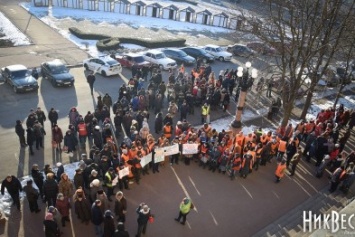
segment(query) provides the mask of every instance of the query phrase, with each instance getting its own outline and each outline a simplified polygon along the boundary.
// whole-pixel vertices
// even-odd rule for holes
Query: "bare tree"
[[[354,1],[345,7],[345,3],[341,0],[317,0],[313,1],[305,0],[292,1],[276,0],[267,0],[263,3],[267,5],[270,14],[263,19],[246,16],[244,20],[252,26],[252,30],[255,35],[266,43],[272,45],[279,53],[275,67],[277,68],[279,75],[278,83],[283,104],[283,117],[281,123],[281,129],[287,125],[293,109],[295,101],[299,95],[300,87],[307,94],[306,103],[304,111],[307,111],[311,103],[313,93],[320,78],[328,66],[346,28],[347,19],[354,10]],[[303,113],[301,117],[306,117]]]

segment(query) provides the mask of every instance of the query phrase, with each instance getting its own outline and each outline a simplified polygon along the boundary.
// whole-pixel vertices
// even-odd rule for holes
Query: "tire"
[[[13,87],[13,91],[16,93],[18,93],[18,91],[16,87],[14,85]]]
[[[85,71],[86,69],[88,72],[89,68],[87,64],[86,64],[84,64]]]
[[[57,87],[57,85],[54,79],[53,80],[52,78],[51,83],[53,87]]]
[[[220,56],[222,57],[219,57],[219,61],[223,62],[224,60],[225,62],[224,57]]]
[[[105,71],[103,69],[101,72],[101,75],[106,77],[107,75]]]

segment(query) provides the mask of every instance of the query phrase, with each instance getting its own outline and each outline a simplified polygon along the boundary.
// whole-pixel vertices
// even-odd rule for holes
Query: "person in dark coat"
[[[75,195],[74,202],[75,214],[77,215],[78,219],[80,219],[83,224],[85,222],[86,225],[88,225],[91,218],[91,206],[89,200],[85,198],[84,193],[82,189],[79,189],[75,192],[74,197]]]
[[[127,211],[127,201],[122,192],[120,191],[119,190],[116,194],[116,198],[115,202],[114,211],[117,218],[117,221],[120,222],[124,223],[126,218],[125,219],[125,215]]]
[[[55,179],[54,174],[55,173],[49,173],[47,174],[47,178],[44,182],[43,187],[43,191],[48,207],[51,206],[55,206],[58,192],[58,185]]]
[[[162,130],[163,126],[163,116],[162,112],[160,112],[156,115],[155,122],[155,131],[158,135]]]
[[[168,114],[164,117],[163,122],[163,124],[165,124],[169,122],[172,126],[173,124],[173,119],[170,113],[166,113]]]
[[[55,124],[56,126],[58,119],[59,115],[58,117],[58,113],[55,109],[54,111],[54,108],[51,108],[48,114],[48,118],[51,123],[51,127],[53,128]]]
[[[119,222],[117,226],[117,229],[114,234],[114,237],[128,237],[130,236],[128,232],[128,231],[125,230],[125,228],[124,223],[120,222]]]
[[[33,185],[32,187],[33,181],[28,179],[27,184],[24,188],[29,205],[30,210],[31,212],[35,212],[37,213],[41,211],[38,206],[38,205],[37,201],[39,196],[39,192],[35,189],[34,190]]]
[[[93,134],[93,138],[95,146],[100,150],[102,150],[103,145],[103,141],[102,134],[100,130],[100,128],[98,125],[94,127]]]
[[[25,131],[22,125],[22,122],[19,120],[16,121],[15,131],[19,138],[20,143],[21,147],[25,147],[27,146],[25,138]]]
[[[69,216],[69,210],[71,207],[69,201],[70,200],[66,197],[64,197],[63,193],[58,193],[57,197],[56,206],[55,206],[59,212],[61,216],[61,222],[63,227],[65,227],[65,223],[70,221]]]
[[[286,163],[286,167],[289,167],[290,163],[291,160],[294,155],[295,153],[296,155],[297,148],[296,143],[297,142],[293,141],[287,145],[286,150],[286,154],[287,158]]]
[[[54,220],[53,215],[52,213],[47,213],[43,222],[45,229],[45,237],[56,237],[60,236],[60,231],[57,224]]]
[[[1,194],[4,195],[5,187],[7,190],[7,191],[10,195],[13,201],[13,204],[16,205],[18,210],[21,210],[20,205],[20,199],[19,195],[22,190],[23,190],[20,182],[16,177],[12,175],[8,175],[2,182],[1,187]]]
[[[76,137],[72,132],[71,130],[67,130],[67,131],[64,137],[64,146],[67,147],[67,152],[72,152],[76,150],[76,146],[78,143],[78,141]]]
[[[85,187],[85,183],[84,179],[83,170],[79,168],[79,169],[74,170],[76,171],[76,172],[73,179],[75,188],[77,189],[81,187],[82,188],[83,188]]]
[[[62,174],[66,171],[64,171],[64,167],[62,163],[60,162],[59,161],[56,165],[57,167],[56,180],[58,183],[58,185],[61,180],[61,178]]]
[[[139,207],[136,210],[137,215],[138,213],[137,224],[138,222],[138,227],[136,237],[140,237],[142,233],[145,234],[146,232],[147,224],[150,216],[151,216],[150,212],[150,208],[146,205],[147,204],[141,203]]]
[[[96,79],[96,78],[93,71],[90,71],[89,75],[87,77],[87,83],[89,84],[90,88],[91,95],[93,95],[94,84]]]
[[[246,178],[248,174],[249,174],[252,169],[252,156],[249,154],[245,154],[243,158],[241,172],[241,177]]]
[[[104,216],[104,230],[103,237],[113,237],[113,235],[115,231],[115,227],[114,218],[111,211],[110,210],[106,210]]]
[[[100,237],[103,235],[103,231],[102,224],[104,220],[104,216],[101,209],[102,202],[100,200],[96,200],[93,204],[91,208],[91,222],[94,224],[95,230],[96,235]]]
[[[26,133],[27,131],[27,144],[29,147],[30,155],[34,155],[33,147],[34,143],[34,142],[36,138],[34,134],[33,128],[29,128],[31,127],[27,128]]]
[[[39,122],[40,121],[36,120],[34,126],[33,124],[33,128],[36,144],[36,148],[38,151],[40,147],[43,148],[43,138],[45,134],[46,136],[46,134],[43,127]]]
[[[34,164],[32,167],[31,171],[31,175],[35,183],[39,190],[40,196],[43,201],[44,197],[43,190],[44,177],[37,164]]]
[[[319,166],[321,163],[323,159],[324,155],[328,153],[328,145],[327,147],[328,141],[325,135],[326,134],[321,134],[316,140],[316,148],[315,155],[317,162],[316,161],[316,166]]]

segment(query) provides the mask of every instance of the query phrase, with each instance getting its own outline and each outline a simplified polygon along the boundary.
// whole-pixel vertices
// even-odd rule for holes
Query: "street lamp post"
[[[240,91],[237,108],[235,118],[233,122],[231,123],[231,127],[234,134],[238,133],[241,129],[242,126],[241,121],[241,117],[244,107],[245,101],[247,94],[248,90],[252,87],[254,79],[257,77],[257,71],[256,69],[252,69],[250,75],[249,71],[251,64],[252,63],[248,62],[247,61],[245,65],[246,69],[245,71],[243,67],[238,67],[237,75],[240,79],[239,85],[238,86],[240,87]]]

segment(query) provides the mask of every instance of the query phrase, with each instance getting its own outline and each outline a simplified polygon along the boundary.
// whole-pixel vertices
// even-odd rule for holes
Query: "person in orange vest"
[[[286,166],[286,162],[285,160],[281,160],[280,164],[279,162],[278,164],[275,172],[276,182],[277,183],[279,183],[282,178],[283,178],[287,168]]]
[[[163,133],[165,137],[166,137],[169,141],[172,135],[172,127],[170,123],[171,122],[167,122],[164,126],[163,129]]]
[[[297,132],[297,136],[299,140],[302,140],[303,138],[303,134],[304,136],[306,126],[304,122],[305,121],[301,121],[301,122],[297,124],[295,128],[295,132]]]
[[[79,137],[79,141],[81,145],[82,148],[86,147],[85,146],[86,141],[88,134],[87,127],[84,121],[85,120],[81,120],[77,126]]]
[[[241,158],[240,153],[235,153],[233,158],[230,163],[231,163],[231,172],[230,176],[231,180],[234,180],[236,176],[236,174],[240,172],[241,168],[242,161]]]
[[[209,160],[209,157],[207,153],[208,153],[209,148],[208,143],[205,142],[204,141],[200,147],[199,159],[200,158],[199,166],[202,166],[204,170],[206,168],[208,160]]]
[[[286,138],[284,137],[283,139],[279,141],[278,150],[277,156],[277,160],[278,162],[282,160],[285,153],[286,152],[287,144]]]

